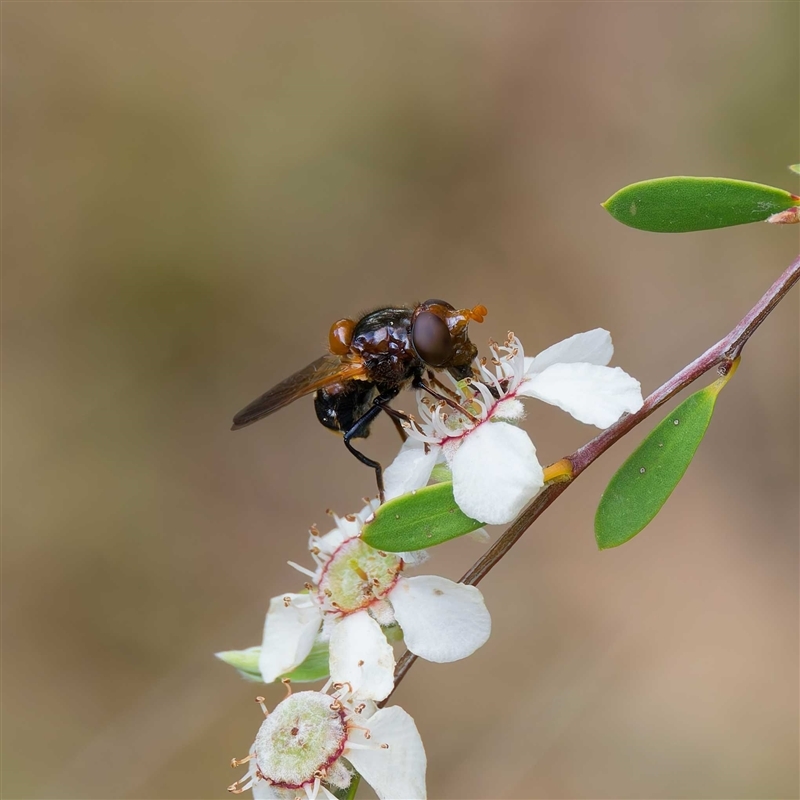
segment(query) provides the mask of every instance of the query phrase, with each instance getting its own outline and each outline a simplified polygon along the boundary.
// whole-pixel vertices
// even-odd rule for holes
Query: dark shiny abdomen
[[[317,391],[314,398],[315,411],[320,422],[326,427],[334,431],[344,433],[351,429],[355,423],[370,407],[377,392],[374,382],[359,380],[352,380],[341,384],[336,384]],[[369,431],[367,430],[359,437],[353,438],[367,438]]]

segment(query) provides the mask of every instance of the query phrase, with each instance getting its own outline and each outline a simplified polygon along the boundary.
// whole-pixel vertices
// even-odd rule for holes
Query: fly
[[[436,391],[430,383],[436,384],[435,371],[445,371],[458,381],[473,376],[472,364],[478,350],[468,337],[468,322],[482,322],[488,310],[483,305],[458,310],[445,301],[433,299],[411,307],[390,307],[378,309],[357,320],[341,319],[332,325],[329,335],[329,352],[276,385],[249,404],[234,416],[232,430],[243,428],[269,415],[299,398],[313,392],[316,415],[323,426],[342,434],[346,447],[360,461],[374,470],[381,501],[385,498],[381,463],[369,458],[353,446],[352,440],[368,437],[371,424],[382,411],[389,415],[405,439],[401,424],[408,417],[388,404],[404,387],[423,389],[436,398],[452,404],[452,400]]]

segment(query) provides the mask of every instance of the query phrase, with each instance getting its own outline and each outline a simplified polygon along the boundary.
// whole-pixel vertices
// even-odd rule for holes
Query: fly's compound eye
[[[439,299],[427,299],[424,303],[420,304],[424,307],[429,307],[434,305],[438,305],[443,307],[448,310],[454,310],[454,307],[446,301]]]
[[[411,341],[419,357],[426,363],[434,367],[441,367],[448,363],[453,356],[454,346],[447,323],[434,313],[427,311],[422,311],[415,318],[411,333]]]

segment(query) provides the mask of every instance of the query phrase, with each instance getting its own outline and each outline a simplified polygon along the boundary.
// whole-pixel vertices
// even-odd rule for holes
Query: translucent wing
[[[347,361],[336,355],[326,354],[284,380],[253,401],[234,416],[232,430],[236,430],[251,424],[287,405],[300,397],[332,384],[346,380],[365,376],[366,372],[362,361]]]

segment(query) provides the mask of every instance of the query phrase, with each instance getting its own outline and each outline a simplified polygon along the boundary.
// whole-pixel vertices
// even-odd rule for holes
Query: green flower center
[[[398,555],[375,550],[360,539],[354,538],[343,543],[335,552],[324,568],[319,584],[319,595],[323,608],[347,614],[368,607],[373,603],[384,598],[395,585],[398,575],[402,571],[403,561]]]
[[[340,757],[346,743],[347,731],[343,708],[331,695],[308,691],[293,694],[278,705],[263,722],[256,738],[254,747],[256,764],[260,774],[272,784],[289,789],[297,789],[321,776]]]

